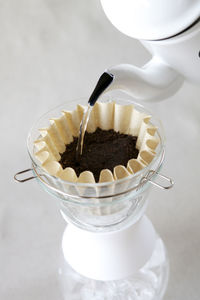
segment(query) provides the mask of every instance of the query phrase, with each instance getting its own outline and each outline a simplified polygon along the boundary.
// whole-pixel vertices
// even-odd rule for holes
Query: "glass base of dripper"
[[[65,260],[60,271],[60,278],[62,285],[63,300],[139,300],[161,300],[165,292],[168,283],[169,265],[165,247],[163,242],[160,237],[157,237],[154,250],[151,257],[145,265],[131,276],[125,279],[110,281],[102,281],[89,279],[77,273],[69,266]]]

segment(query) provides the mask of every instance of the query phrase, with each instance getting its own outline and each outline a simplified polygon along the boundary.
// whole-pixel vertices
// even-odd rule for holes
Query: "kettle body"
[[[174,94],[180,87],[185,79],[195,84],[200,84],[200,0],[182,0],[177,2],[169,1],[165,2],[165,10],[162,8],[163,1],[157,0],[120,0],[116,1],[112,0],[101,0],[102,5],[105,12],[112,24],[124,33],[139,40],[152,56],[151,60],[141,68],[132,65],[124,64],[119,65],[108,68],[108,72],[112,73],[115,79],[105,92],[115,89],[119,89],[133,96],[137,99],[148,100],[162,100]],[[115,5],[116,10],[112,8]]]
[[[170,38],[160,40],[152,41],[148,41],[142,40],[141,42],[149,51],[152,55],[158,57],[171,67],[188,81],[198,84],[200,84],[200,19],[197,23],[185,31],[181,33]]]

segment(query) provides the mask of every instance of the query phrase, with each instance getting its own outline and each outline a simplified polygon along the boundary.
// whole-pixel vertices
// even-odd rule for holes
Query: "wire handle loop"
[[[38,176],[33,176],[26,178],[22,179],[18,178],[18,175],[20,175],[34,170],[31,168],[28,169],[24,170],[19,172],[14,175],[14,176],[15,181],[22,183],[36,178]]]
[[[144,182],[148,181],[149,182],[153,185],[154,185],[159,188],[165,190],[172,188],[174,184],[174,181],[169,177],[159,173],[159,172],[152,170],[150,170],[144,178],[145,179]],[[165,182],[166,180],[166,184],[162,184],[154,180],[153,181],[153,177],[156,175],[157,180],[158,179],[164,179]]]

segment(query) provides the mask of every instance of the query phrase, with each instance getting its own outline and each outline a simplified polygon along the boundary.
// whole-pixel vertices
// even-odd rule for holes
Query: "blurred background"
[[[66,101],[90,95],[98,78],[105,68],[120,63],[129,63],[141,66],[149,60],[150,56],[139,42],[123,35],[114,28],[106,18],[98,0],[5,0],[0,0],[0,94],[1,108],[0,112],[1,140],[0,161],[1,175],[0,226],[0,300],[20,300],[25,299],[50,300],[65,299],[59,274],[61,257],[61,240],[65,225],[59,213],[56,200],[42,190],[35,180],[22,184],[14,183],[13,176],[16,172],[31,167],[26,148],[26,140],[29,129],[37,118],[50,109]],[[166,244],[170,261],[170,278],[168,288],[164,299],[189,300],[199,299],[200,289],[199,283],[200,271],[200,201],[199,197],[200,141],[199,137],[200,127],[200,88],[185,83],[176,95],[162,102],[153,104],[145,103],[162,120],[166,134],[166,158],[162,173],[173,178],[176,184],[172,190],[163,191],[153,188],[150,197],[150,203],[147,213]]]

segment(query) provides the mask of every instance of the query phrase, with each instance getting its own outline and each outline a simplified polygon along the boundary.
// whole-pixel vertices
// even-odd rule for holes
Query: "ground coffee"
[[[95,179],[95,181],[98,182],[100,173],[102,169],[110,169],[113,173],[113,168],[118,165],[122,165],[127,166],[127,161],[133,158],[137,158],[139,152],[136,146],[137,137],[130,135],[118,133],[113,130],[104,130],[97,128],[95,132],[91,133],[86,132],[85,135],[82,155],[80,157],[79,161],[77,161],[76,156],[76,149],[78,138],[74,138],[73,142],[67,145],[65,152],[61,154],[61,160],[59,161],[63,168],[69,167],[73,168],[79,177],[80,173],[87,170],[93,172]]]

